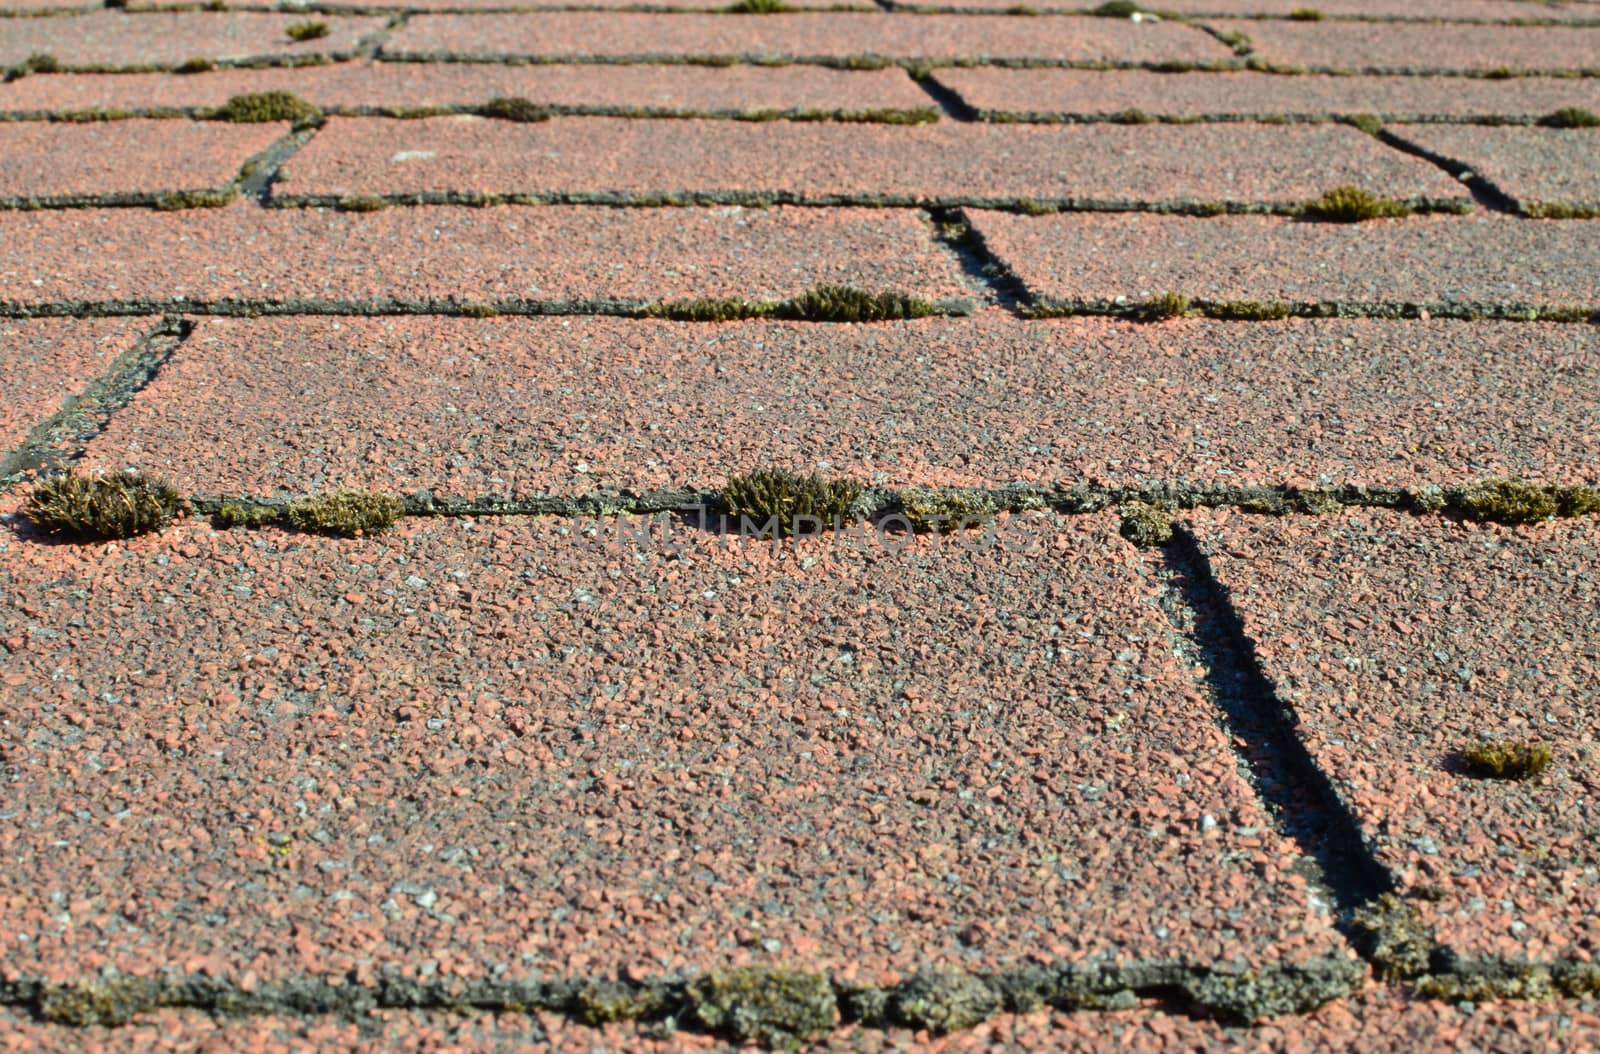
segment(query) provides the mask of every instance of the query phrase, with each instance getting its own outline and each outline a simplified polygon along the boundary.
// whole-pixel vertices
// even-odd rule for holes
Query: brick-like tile
[[[1038,217],[976,211],[970,217],[992,252],[1012,268],[1038,297],[1061,301],[1145,300],[1171,290],[1202,299],[1386,305],[1600,306],[1600,276],[1593,267],[1596,233],[1582,223],[1550,224],[1483,212],[1470,216],[1424,216],[1355,225],[1301,222],[1278,217],[1242,216],[1199,218],[1133,214],[1066,214]]]
[[[1589,960],[1600,930],[1593,801],[1600,788],[1595,762],[1600,724],[1593,693],[1600,676],[1600,635],[1591,616],[1600,604],[1600,521],[1591,518],[1514,529],[1373,510],[1353,510],[1332,516],[1271,521],[1221,511],[1189,517],[1282,702],[1293,708],[1305,747],[1351,809],[1377,853],[1447,948],[1468,960]],[[1479,780],[1454,769],[1455,752],[1487,739],[1544,742],[1555,755],[1549,772],[1535,782]]]
[[[80,394],[94,378],[103,372],[118,356],[132,348],[151,323],[149,319],[0,319],[0,387],[7,395],[0,403],[0,464],[36,424],[63,408],[64,400]],[[14,275],[15,258],[9,259],[4,269]]]
[[[420,120],[334,119],[282,169],[276,193],[288,200],[374,193],[429,201],[440,195],[507,194],[542,200],[648,200],[672,195],[758,197],[823,204],[844,200],[867,203],[1082,201],[1110,204],[1167,204],[1205,200],[1244,205],[1287,207],[1339,184],[1360,183],[1388,196],[1466,203],[1466,191],[1435,166],[1391,149],[1352,128],[1332,125],[1043,126],[946,123],[912,127],[564,117],[533,125],[458,116]]]
[[[1303,117],[1369,114],[1405,119],[1439,116],[1535,118],[1569,106],[1600,110],[1600,80],[1544,78],[1483,79],[1397,76],[1389,77],[1287,76],[1250,72],[1202,72],[1172,74],[1133,70],[1008,69],[975,67],[939,69],[934,76],[985,116],[1051,120],[1114,115],[1133,111],[1172,117],[1280,115]]]
[[[8,20],[0,37],[0,64],[15,65],[35,54],[49,54],[65,66],[128,68],[175,66],[195,57],[217,61],[284,60],[351,53],[363,37],[384,28],[384,18],[316,15],[331,28],[328,37],[297,43],[285,33],[288,26],[308,20],[306,15],[287,14],[198,12],[134,13],[103,11],[79,15]]]
[[[287,124],[255,124],[241,125],[170,120],[131,120],[118,122],[72,124],[0,123],[0,199],[19,201],[90,197],[105,199],[217,187],[236,177],[243,162],[289,130]]]
[[[734,56],[752,60],[835,59],[857,56],[944,61],[958,59],[1099,62],[1222,62],[1232,59],[1231,51],[1206,34],[1182,25],[1093,18],[997,18],[982,16],[828,12],[767,15],[620,14],[563,12],[519,15],[445,15],[416,17],[395,33],[383,51],[388,57],[508,56],[556,59]]]
[[[872,326],[761,322],[703,325],[596,318],[205,320],[137,399],[88,448],[89,467],[165,472],[189,494],[295,494],[342,483],[468,499],[721,486],[727,476],[765,464],[826,465],[869,484],[1138,483],[1414,485],[1513,475],[1592,483],[1600,447],[1600,353],[1595,327],[1568,324],[1339,321],[1224,323],[1190,319],[1147,326],[1098,318],[1026,322],[998,314]]]
[[[0,240],[11,247],[8,266],[0,274],[0,302],[13,308],[51,304],[148,302],[155,311],[174,300],[196,303],[241,300],[276,304],[430,302],[639,303],[709,297],[784,298],[823,284],[851,284],[868,290],[897,291],[936,301],[976,297],[954,257],[936,242],[932,227],[918,212],[853,209],[621,209],[601,207],[391,209],[375,213],[267,209],[243,204],[178,214],[120,209],[0,213]]]
[[[141,975],[193,963],[226,978],[464,976],[653,977],[756,961],[832,971],[843,980],[894,981],[925,965],[995,970],[1041,960],[1126,967],[1161,963],[1236,973],[1324,963],[1362,974],[1244,780],[1194,671],[1176,658],[1154,576],[1109,514],[1068,520],[1036,514],[1002,520],[989,544],[923,540],[897,552],[873,534],[792,548],[679,529],[676,553],[555,518],[408,522],[387,536],[354,542],[181,523],[166,535],[113,546],[47,545],[13,534],[0,538],[11,822],[0,829],[8,923],[0,944],[11,973],[95,978],[103,966]]]
[[[1600,28],[1335,22],[1309,23],[1282,21],[1209,21],[1217,29],[1244,33],[1251,39],[1256,54],[1270,63],[1349,72],[1419,71],[1452,70],[1484,72],[1505,68],[1516,71],[1600,70]]]
[[[235,95],[285,90],[325,108],[479,105],[498,97],[518,97],[549,106],[706,112],[919,110],[933,107],[931,98],[902,70],[843,71],[814,66],[713,68],[694,65],[640,66],[348,63],[302,68],[223,69],[203,74],[66,75],[27,77],[0,88],[0,112],[218,107]]]
[[[1570,205],[1600,211],[1600,129],[1515,128],[1418,126],[1398,130],[1400,135],[1435,154],[1467,165],[1477,175],[1528,209],[1538,212],[1539,206]]]

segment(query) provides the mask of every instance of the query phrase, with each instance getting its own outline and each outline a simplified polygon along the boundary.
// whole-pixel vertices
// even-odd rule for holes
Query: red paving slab
[[[1490,213],[1370,221],[1358,225],[1304,222],[1269,216],[1178,217],[1143,214],[1062,214],[1038,217],[974,210],[968,216],[990,250],[1013,270],[1036,296],[1058,301],[1146,300],[1172,290],[1194,298],[1308,303],[1539,306],[1600,305],[1600,277],[1593,268],[1595,233],[1583,223],[1547,223]]]
[[[241,983],[313,978],[439,977],[656,977],[760,961],[831,972],[837,980],[892,984],[924,966],[995,970],[1035,962],[1261,971],[1299,965],[1362,973],[1244,781],[1195,672],[1176,658],[1156,579],[1109,514],[1065,520],[1042,514],[1001,520],[987,544],[836,537],[798,548],[678,529],[675,552],[559,518],[409,521],[383,538],[328,540],[273,531],[218,532],[196,520],[124,545],[52,545],[14,533],[0,540],[0,607],[11,720],[1,726],[10,776],[0,887],[10,922],[0,941],[9,974],[51,979],[200,970]]]
[[[1300,737],[1357,818],[1366,837],[1446,947],[1468,960],[1590,961],[1600,929],[1593,799],[1600,791],[1594,761],[1600,724],[1593,693],[1600,678],[1600,636],[1591,617],[1600,601],[1600,521],[1591,518],[1516,529],[1375,510],[1353,510],[1333,516],[1272,521],[1225,512],[1197,512],[1187,517],[1255,645],[1262,668],[1297,717]],[[1487,738],[1544,742],[1554,753],[1551,769],[1536,782],[1476,780],[1452,769],[1452,754]]]
[[[1407,486],[1504,475],[1593,484],[1600,441],[1600,409],[1591,397],[1600,367],[1600,337],[1591,326],[1529,323],[1314,321],[1232,324],[1189,319],[1148,326],[1097,318],[1023,322],[997,312],[968,319],[854,326],[768,322],[704,325],[596,318],[207,320],[88,450],[87,466],[110,471],[132,466],[171,476],[185,493],[266,495],[350,484],[406,493],[427,487],[442,497],[510,497],[720,486],[729,475],[767,464],[828,467],[868,484],[990,486],[1008,482],[1192,483]]]
[[[1338,22],[1244,21],[1208,21],[1217,30],[1245,33],[1252,42],[1255,54],[1271,64],[1350,72],[1432,71],[1437,70],[1488,72],[1504,68],[1515,71],[1559,71],[1594,70],[1600,62],[1600,28],[1496,26]]]
[[[48,54],[67,67],[145,68],[153,66],[175,66],[195,57],[227,62],[258,60],[280,61],[351,53],[365,37],[384,28],[385,18],[316,15],[330,27],[327,37],[298,42],[287,36],[287,27],[307,20],[307,15],[286,13],[152,12],[132,14],[114,10],[78,15],[8,20],[0,37],[0,64],[16,65],[36,54]]]
[[[1600,111],[1600,80],[1543,78],[1483,79],[1396,76],[1392,77],[1285,76],[1252,72],[1159,73],[1137,70],[1016,69],[975,67],[939,69],[934,76],[984,116],[1052,120],[1139,112],[1173,117],[1271,115],[1306,117],[1367,114],[1406,119],[1443,116],[1536,118],[1569,106]]]
[[[620,209],[601,207],[395,208],[373,213],[265,209],[242,203],[229,208],[175,214],[123,209],[0,213],[0,239],[13,247],[8,266],[0,269],[0,304],[15,307],[53,303],[210,302],[230,300],[274,303],[509,302],[632,304],[710,297],[781,300],[819,285],[848,284],[875,291],[897,291],[937,302],[977,298],[953,255],[936,242],[932,225],[917,212],[858,209]]]
[[[814,204],[1045,201],[1066,199],[1112,204],[1210,201],[1286,207],[1344,183],[1359,183],[1390,197],[1465,204],[1462,186],[1431,164],[1395,151],[1353,128],[1341,126],[1047,126],[952,124],[901,127],[807,123],[560,118],[532,125],[453,115],[422,120],[334,119],[281,169],[274,193],[287,202],[371,193],[424,201],[441,195],[516,194],[536,199],[653,200],[665,195],[766,197]]]
[[[1381,0],[1318,0],[1313,5],[1300,0],[1170,0],[1160,5],[1165,9],[1198,16],[1224,14],[1284,17],[1309,8],[1329,16],[1353,18],[1431,20],[1537,21],[1569,22],[1596,20],[1594,7],[1584,3],[1541,2],[1537,0]]]
[[[1543,206],[1568,204],[1600,212],[1600,129],[1420,127],[1403,129],[1402,134],[1428,151],[1467,164],[1473,172],[1518,202],[1523,208],[1537,212]]]
[[[902,69],[844,71],[812,66],[771,67],[637,66],[349,63],[301,68],[222,69],[203,74],[62,75],[29,77],[0,87],[0,111],[17,112],[216,107],[236,95],[286,90],[324,108],[470,106],[501,97],[516,97],[549,106],[622,109],[641,108],[690,112],[928,110],[934,102]]]
[[[120,318],[112,319],[0,319],[0,387],[7,395],[0,403],[0,463],[37,423],[62,409],[64,400],[78,395],[119,356],[130,349],[153,324],[151,319]]]
[[[513,15],[445,15],[416,17],[394,33],[384,48],[385,57],[497,56],[555,60],[703,56],[738,56],[747,60],[840,59],[850,56],[879,56],[887,59],[948,61],[961,58],[1066,62],[1223,62],[1233,58],[1230,50],[1205,33],[1178,24],[1093,18],[1006,18],[954,15],[895,15],[880,13],[805,13],[770,15],[619,14],[572,12]]]
[[[26,203],[30,199],[90,198],[104,199],[219,187],[236,177],[244,160],[268,147],[288,131],[288,124],[235,124],[161,120],[132,120],[73,124],[18,122],[0,123],[0,198]]]

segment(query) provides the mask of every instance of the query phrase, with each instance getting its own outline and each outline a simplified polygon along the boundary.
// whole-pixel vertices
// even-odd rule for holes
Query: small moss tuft
[[[299,529],[326,534],[352,536],[390,527],[405,513],[405,504],[402,498],[371,491],[348,489],[319,494],[291,503],[287,510],[288,520]]]
[[[792,1047],[834,1028],[838,1015],[837,998],[826,975],[776,967],[749,967],[712,973],[689,984],[688,997],[692,1014],[704,1025],[741,1042],[755,1042],[775,1047]]]
[[[1555,488],[1554,496],[1557,506],[1557,515],[1564,517],[1584,516],[1600,512],[1600,489],[1579,485]]]
[[[1382,120],[1374,114],[1368,113],[1361,113],[1352,115],[1346,119],[1346,123],[1370,135],[1376,135],[1382,131],[1384,126]]]
[[[1600,127],[1600,116],[1589,110],[1577,107],[1566,107],[1555,111],[1540,118],[1537,122],[1539,126],[1554,128],[1585,128]]]
[[[59,60],[50,53],[34,52],[24,62],[21,67],[28,73],[60,73],[63,68]]]
[[[991,522],[997,510],[993,498],[980,492],[945,490],[922,487],[908,487],[899,492],[901,514],[914,532],[951,532],[984,526]]]
[[[918,298],[894,293],[869,293],[851,286],[821,286],[778,304],[773,312],[773,317],[797,320],[853,323],[929,317],[939,312],[934,305]]]
[[[212,71],[217,68],[216,62],[208,58],[196,56],[188,59],[174,67],[174,72],[181,74],[192,74]]]
[[[1173,536],[1173,524],[1169,511],[1161,507],[1141,502],[1130,502],[1121,508],[1122,519],[1119,532],[1139,548],[1155,548],[1166,544]]]
[[[1191,302],[1189,296],[1173,291],[1168,291],[1150,300],[1136,305],[1132,308],[1132,316],[1142,321],[1158,321],[1182,317],[1188,312]]]
[[[267,92],[232,96],[224,106],[212,112],[211,118],[236,123],[264,123],[282,121],[301,122],[319,119],[322,115],[321,109],[288,91],[271,91]]]
[[[1354,911],[1351,926],[1356,944],[1371,962],[1379,980],[1389,982],[1417,977],[1429,968],[1434,941],[1433,930],[1425,925],[1417,908],[1393,893],[1385,893],[1368,905]]]
[[[1459,496],[1457,506],[1463,515],[1474,520],[1507,524],[1521,524],[1541,522],[1553,518],[1560,510],[1553,488],[1518,480],[1496,479],[1466,488]]]
[[[1322,21],[1325,17],[1324,13],[1319,9],[1307,7],[1293,9],[1288,16],[1291,20],[1302,21]]]
[[[160,1008],[159,994],[154,981],[130,977],[47,989],[40,997],[40,1013],[48,1021],[80,1028],[95,1026],[112,1028],[128,1024],[137,1014]]]
[[[1539,219],[1558,219],[1567,220],[1600,218],[1600,206],[1579,204],[1568,202],[1530,202],[1522,204],[1521,211],[1530,218]]]
[[[1320,197],[1301,205],[1300,214],[1304,217],[1325,222],[1354,223],[1376,218],[1408,217],[1413,211],[1403,203],[1374,195],[1360,187],[1342,186],[1327,191]]]
[[[581,1020],[592,1027],[623,1020],[635,1020],[655,1017],[665,1013],[670,1009],[669,1001],[664,992],[655,988],[637,988],[619,981],[594,981],[584,985],[573,998],[573,1009]]]
[[[766,14],[787,12],[793,10],[789,5],[780,0],[739,0],[724,9],[727,13]]]
[[[1201,311],[1206,317],[1219,320],[1238,321],[1261,321],[1280,320],[1290,317],[1291,307],[1286,302],[1276,301],[1263,302],[1248,300],[1233,300],[1209,303]]]
[[[1502,65],[1483,72],[1482,76],[1486,79],[1511,79],[1515,78],[1519,75],[1517,70],[1505,65]]]
[[[776,306],[774,302],[707,298],[648,305],[639,312],[641,317],[690,322],[724,322],[769,317]]]
[[[380,211],[388,207],[389,203],[381,197],[374,195],[349,195],[339,199],[337,205],[338,211],[351,212],[371,212]]]
[[[456,309],[457,314],[464,317],[477,318],[489,318],[498,317],[500,313],[499,309],[490,304],[481,302],[467,302],[459,305]]]
[[[1024,197],[1017,200],[1015,207],[1022,214],[1032,216],[1052,215],[1060,211],[1057,206],[1040,202],[1030,197]]]
[[[281,518],[281,513],[272,507],[241,502],[223,502],[216,516],[217,524],[224,528],[244,527],[257,528],[273,523]]]
[[[890,1012],[894,1020],[908,1027],[943,1034],[975,1027],[1003,1009],[999,995],[980,978],[961,970],[922,970],[898,989],[891,999]]]
[[[1252,45],[1251,39],[1247,34],[1237,31],[1224,31],[1216,33],[1216,39],[1231,48],[1236,55],[1245,55],[1250,52]]]
[[[794,535],[806,523],[830,528],[846,516],[860,495],[860,484],[848,479],[830,480],[818,474],[803,476],[785,469],[761,469],[728,479],[723,492],[723,500],[730,515],[748,521],[753,528],[764,529],[771,522],[780,536]]]
[[[302,42],[324,38],[330,35],[330,29],[326,21],[316,20],[310,20],[289,25],[285,32],[293,41]]]
[[[553,111],[548,107],[536,104],[525,98],[515,97],[497,97],[479,107],[476,112],[483,116],[523,123],[534,123],[546,121],[552,117]]]
[[[1552,751],[1543,744],[1509,741],[1494,741],[1481,743],[1462,750],[1458,758],[1467,773],[1477,778],[1507,780],[1527,780],[1536,777],[1546,769],[1552,760]]]
[[[1131,0],[1108,0],[1088,13],[1101,17],[1112,18],[1130,18],[1134,15],[1144,13],[1145,9]]]
[[[1136,109],[1129,109],[1112,114],[1107,120],[1111,123],[1129,125],[1144,125],[1158,123],[1158,118],[1142,110]]]
[[[160,211],[177,211],[194,208],[216,208],[225,207],[237,199],[237,190],[232,185],[221,189],[179,191],[161,195],[153,206]]]
[[[119,539],[164,530],[183,505],[178,491],[167,482],[132,473],[86,476],[68,472],[39,479],[30,494],[24,511],[31,522],[46,533],[86,540]]]

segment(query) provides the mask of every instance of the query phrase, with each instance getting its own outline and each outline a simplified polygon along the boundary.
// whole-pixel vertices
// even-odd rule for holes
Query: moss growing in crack
[[[766,14],[787,12],[793,10],[789,5],[779,0],[739,0],[723,9],[729,13]]]
[[[1258,321],[1279,320],[1287,318],[1291,315],[1290,305],[1280,301],[1261,302],[1250,300],[1217,301],[1206,305],[1201,311],[1205,316],[1213,319],[1233,321]]]
[[[687,992],[690,1012],[705,1026],[741,1042],[756,1042],[775,1047],[792,1048],[833,1028],[837,1019],[837,999],[826,975],[776,967],[751,967],[712,973],[689,984]]]
[[[1564,517],[1584,516],[1600,512],[1600,490],[1585,485],[1554,487],[1554,496],[1557,506],[1557,515]]]
[[[914,532],[952,532],[985,526],[991,522],[997,510],[995,500],[990,496],[980,492],[935,489],[923,487],[908,487],[899,492],[901,515]]]
[[[584,985],[572,998],[572,1009],[578,1018],[588,1025],[597,1026],[616,1021],[645,1019],[661,1016],[670,1011],[672,1001],[663,989],[656,987],[639,988],[619,981],[596,981]]]
[[[1459,760],[1468,775],[1483,779],[1512,780],[1527,780],[1535,778],[1547,768],[1552,759],[1552,751],[1544,744],[1516,741],[1492,741],[1474,745],[1459,752]]]
[[[1145,13],[1145,9],[1131,0],[1108,0],[1088,13],[1101,17],[1112,18],[1130,18],[1134,15]]]
[[[1057,206],[1040,202],[1030,197],[1024,197],[1017,200],[1015,206],[1018,212],[1030,216],[1038,216],[1055,214],[1060,211]]]
[[[349,195],[339,199],[337,205],[338,211],[351,212],[371,212],[380,211],[388,207],[389,203],[384,198],[374,195]]]
[[[1542,307],[1537,309],[1535,316],[1538,320],[1565,323],[1576,323],[1600,321],[1600,310],[1587,307],[1575,306],[1565,306],[1563,307]]]
[[[639,317],[689,322],[726,322],[768,317],[776,307],[776,302],[708,298],[649,305],[639,311]]]
[[[1584,205],[1567,202],[1532,202],[1521,205],[1521,212],[1530,218],[1539,219],[1591,219],[1600,218],[1600,206],[1592,205]]]
[[[1002,1010],[1001,997],[983,979],[961,970],[922,970],[895,991],[890,1000],[889,1012],[892,1020],[908,1027],[943,1034],[975,1027]]]
[[[89,476],[69,472],[42,478],[32,489],[23,512],[37,528],[49,534],[85,540],[119,539],[164,530],[183,505],[179,492],[167,482],[133,473]]]
[[[216,516],[217,525],[224,528],[244,527],[259,528],[278,521],[282,515],[278,510],[271,507],[251,503],[231,502],[223,502]]]
[[[1374,114],[1368,113],[1353,114],[1344,122],[1370,135],[1376,135],[1382,131],[1384,126],[1382,120]]]
[[[1122,507],[1120,533],[1139,548],[1155,548],[1166,544],[1172,537],[1174,532],[1170,511],[1159,506],[1140,502],[1130,502]]]
[[[1216,33],[1216,39],[1230,48],[1237,55],[1245,55],[1250,52],[1252,45],[1250,37],[1245,33],[1238,31],[1224,31]]]
[[[1342,186],[1328,190],[1318,198],[1303,204],[1298,213],[1305,218],[1327,222],[1353,223],[1376,218],[1389,218],[1409,216],[1413,211],[1402,202],[1378,196],[1356,186]]]
[[[289,25],[286,30],[286,34],[293,40],[297,42],[304,42],[324,38],[330,35],[330,29],[326,21],[316,20],[308,20]]]
[[[939,311],[934,305],[918,298],[894,293],[871,293],[849,286],[820,286],[801,295],[779,303],[772,313],[773,317],[796,320],[852,323],[921,318],[936,315]]]
[[[390,527],[405,514],[404,500],[396,496],[356,489],[346,489],[317,494],[291,503],[287,510],[287,518],[296,528],[317,533],[348,536],[368,533]]]
[[[62,71],[63,67],[59,60],[52,54],[40,52],[35,52],[25,59],[19,68],[26,73],[58,73]]]
[[[188,59],[174,67],[174,72],[181,74],[192,74],[212,71],[217,68],[216,62],[210,58],[196,56]]]
[[[1324,13],[1319,9],[1307,7],[1293,9],[1288,16],[1291,20],[1300,21],[1322,21],[1325,17]]]
[[[118,979],[51,988],[41,994],[39,1006],[40,1014],[49,1021],[81,1028],[93,1026],[116,1027],[128,1024],[137,1014],[160,1008],[159,992],[153,981],[142,978],[120,978]]]
[[[848,479],[829,479],[819,474],[801,475],[785,469],[762,469],[728,479],[723,491],[723,500],[730,516],[747,521],[751,528],[764,531],[770,524],[779,536],[787,536],[811,529],[830,527],[843,520],[860,495],[860,484]]]
[[[1495,479],[1486,481],[1464,489],[1457,498],[1456,506],[1465,517],[1474,520],[1510,524],[1522,524],[1539,522],[1553,518],[1559,511],[1554,488],[1518,480]]]
[[[230,98],[227,103],[210,114],[212,119],[238,123],[265,123],[283,121],[299,123],[320,119],[322,115],[320,108],[292,93],[284,91],[269,92],[237,95]]]
[[[1492,79],[1496,80],[1505,79],[1512,79],[1519,76],[1518,71],[1506,65],[1502,65],[1485,71],[1480,75],[1485,79]]]
[[[1354,912],[1351,921],[1352,934],[1357,946],[1370,961],[1379,980],[1389,982],[1417,977],[1427,970],[1432,955],[1434,936],[1432,929],[1424,924],[1418,909],[1393,893],[1386,893]]]
[[[1172,291],[1168,291],[1150,300],[1134,305],[1130,313],[1135,318],[1141,321],[1158,321],[1182,317],[1188,312],[1191,303],[1190,298],[1183,294]]]
[[[472,318],[491,318],[500,316],[500,310],[491,304],[479,302],[466,302],[456,307],[455,311],[457,315]]]
[[[1536,123],[1542,127],[1570,129],[1600,127],[1600,116],[1589,110],[1578,107],[1565,107],[1540,117]]]
[[[1490,976],[1432,975],[1420,978],[1410,986],[1413,993],[1424,998],[1459,1002],[1467,1000],[1475,1003],[1508,999],[1546,1000],[1566,993],[1546,968],[1526,965],[1507,969]]]
[[[237,198],[237,190],[232,186],[220,189],[177,191],[160,196],[154,204],[155,209],[162,211],[177,211],[195,208],[218,208],[227,206]]]
[[[477,108],[476,112],[483,116],[523,123],[534,123],[546,121],[553,116],[553,111],[548,107],[536,104],[525,98],[517,97],[497,97]]]

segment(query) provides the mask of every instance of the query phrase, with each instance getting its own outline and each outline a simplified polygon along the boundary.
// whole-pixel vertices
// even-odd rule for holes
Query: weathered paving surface
[[[0,0],[0,946],[0,1050],[814,1050],[1527,1051],[1600,1046],[1595,813],[1600,549],[1599,4],[1568,0],[1172,0],[1161,15],[982,0],[824,4],[750,14],[713,5],[380,0],[328,11]],[[29,495],[56,471],[161,476],[188,504],[158,533],[92,542],[48,534]],[[858,485],[783,540],[727,514],[740,472],[812,470]],[[297,500],[344,486],[381,490],[408,515],[343,537],[292,525]],[[1529,779],[1486,779],[1467,753],[1488,742],[1549,758]]]

